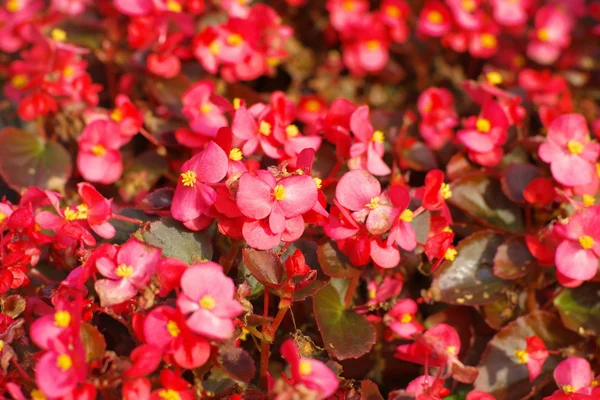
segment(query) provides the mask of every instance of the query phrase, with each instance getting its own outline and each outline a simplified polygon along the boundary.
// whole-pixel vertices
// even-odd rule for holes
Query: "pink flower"
[[[524,349],[515,351],[515,355],[518,364],[526,364],[528,371],[530,381],[533,382],[538,377],[542,370],[543,365],[549,354],[543,341],[538,336],[531,336],[526,338],[526,348]]]
[[[228,124],[221,108],[227,101],[218,96],[214,95],[214,85],[209,81],[200,81],[185,92],[182,99],[183,107],[182,111],[190,121],[190,125],[193,131],[207,137],[214,138],[220,128],[227,126]]]
[[[368,298],[369,296],[368,304],[373,304],[373,305],[384,302],[399,295],[403,287],[404,279],[400,272],[392,276],[385,276],[382,283],[378,285],[374,281],[370,281],[367,286],[368,290]]]
[[[239,139],[243,142],[241,149],[244,156],[250,156],[256,151],[259,145],[266,155],[274,159],[278,159],[285,155],[279,144],[272,132],[276,128],[274,119],[269,107],[263,107],[258,118],[258,122],[250,111],[242,105],[236,112],[233,120],[231,129],[235,137]],[[257,110],[256,106],[252,111]]]
[[[185,321],[185,317],[180,311],[168,306],[159,306],[151,311],[144,320],[143,330],[145,339],[147,343],[157,346],[165,353],[171,356],[180,367],[188,369],[193,369],[205,364],[210,356],[210,345],[206,339],[196,336],[188,327]]]
[[[245,216],[258,220],[268,217],[269,227],[274,234],[281,234],[286,228],[286,220],[300,216],[313,208],[317,201],[317,189],[315,181],[309,175],[298,175],[287,177],[277,181],[271,172],[259,170],[256,175],[245,173],[240,178],[236,202],[240,210]]]
[[[424,334],[419,336],[412,344],[401,345],[397,347],[395,356],[399,359],[423,365],[427,363],[431,366],[438,367],[442,367],[453,362],[458,360],[457,358],[461,348],[461,343],[457,332],[452,326],[442,323],[432,328],[428,329]]]
[[[139,16],[151,13],[154,8],[152,0],[115,0],[114,4],[117,9],[124,14],[131,16]]]
[[[342,31],[352,27],[358,23],[359,23],[369,9],[369,2],[365,0],[327,0],[326,7],[330,14],[330,19],[332,24],[337,30]]]
[[[588,128],[584,117],[579,114],[568,114],[556,118],[550,125],[548,129],[547,141],[540,145],[538,152],[541,159],[549,164],[553,176],[558,182],[566,186],[575,186],[587,184],[592,181],[592,175],[596,173],[595,163],[600,153],[600,145],[594,142],[590,142]]]
[[[119,150],[121,143],[120,130],[118,125],[114,121],[102,120],[97,120],[90,123],[83,131],[78,141],[79,145],[79,151],[77,161],[78,169],[85,180],[107,184],[113,183],[121,176],[123,169],[121,154]]]
[[[173,218],[184,222],[194,220],[204,214],[215,201],[216,197],[216,193],[214,189],[209,186],[208,183],[216,183],[222,180],[226,176],[228,167],[228,158],[224,151],[216,144],[212,141],[207,144],[206,149],[200,152],[183,164],[172,202],[171,211]]]
[[[407,251],[411,251],[415,249],[416,245],[416,235],[413,226],[411,225],[414,214],[408,207],[410,203],[410,196],[407,190],[401,187],[393,186],[389,188],[389,195],[394,208],[392,216],[393,222],[387,240],[388,246],[395,242],[403,249]]]
[[[513,27],[514,26],[522,26],[527,20],[526,5],[527,5],[525,0],[492,0],[493,10],[493,16],[496,22],[500,24]]]
[[[159,379],[162,386],[163,387],[152,391],[149,400],[169,400],[173,399],[182,400],[194,400],[196,397],[192,388],[189,382],[177,375],[172,371],[168,369],[162,369]]]
[[[146,286],[154,273],[157,264],[160,259],[162,250],[161,249],[149,246],[135,239],[129,239],[126,243],[120,246],[114,258],[101,257],[96,262],[96,266],[98,270],[106,279],[101,279],[96,281],[95,286],[96,291],[100,299],[101,306],[104,307],[119,304],[132,298],[137,294],[138,290]]]
[[[112,216],[112,199],[106,199],[89,183],[82,182],[77,185],[78,191],[83,203],[78,206],[75,212],[76,219],[86,219],[90,226],[90,228],[100,236],[109,239],[115,236],[116,230],[108,221]],[[65,217],[67,216],[65,209]]]
[[[356,170],[348,172],[341,177],[336,188],[336,198],[340,205],[352,211],[352,216],[356,221],[365,223],[368,231],[375,235],[384,233],[388,231],[392,225],[391,221],[392,207],[386,195],[381,192],[381,187],[379,181],[364,170]]]
[[[544,399],[554,399],[558,400],[577,399],[596,398],[591,396],[592,390],[591,384],[594,378],[589,362],[583,358],[577,357],[569,357],[559,363],[555,369],[553,374],[555,382],[559,388],[553,395]]]
[[[52,8],[64,14],[71,16],[75,16],[85,11],[85,7],[90,3],[90,0],[52,0]]]
[[[535,29],[531,32],[527,50],[527,55],[536,62],[547,65],[554,63],[558,58],[562,49],[568,46],[570,42],[570,35],[573,24],[570,15],[561,8],[553,5],[548,5],[537,10],[535,17]]]
[[[350,169],[365,169],[374,175],[381,176],[387,175],[392,172],[382,158],[384,154],[384,145],[385,137],[383,132],[378,130],[374,131],[373,127],[369,119],[369,107],[365,105],[360,107],[353,112],[350,121],[350,127],[356,140],[350,148],[350,159],[348,163]]]
[[[428,375],[421,375],[409,383],[406,388],[406,392],[410,393],[416,396],[416,400],[436,400],[444,398],[451,392],[448,389],[444,387],[444,381],[445,380]]]
[[[438,1],[430,1],[423,7],[419,16],[418,25],[418,32],[425,36],[440,37],[449,32],[452,26],[452,16],[444,4]]]
[[[509,123],[505,113],[499,104],[490,100],[483,104],[480,114],[476,117],[471,117],[466,120],[465,129],[458,131],[457,136],[458,140],[464,144],[469,151],[469,158],[478,163],[485,166],[496,166],[501,160],[503,153],[502,145],[506,142]]]
[[[585,208],[571,217],[570,221],[566,224],[559,224],[555,225],[555,231],[564,240],[557,246],[555,259],[557,271],[562,275],[570,279],[581,281],[589,280],[595,276],[598,271],[598,260],[600,256],[600,207],[594,206]]]
[[[443,88],[430,87],[421,93],[417,102],[418,111],[422,119],[419,125],[419,130],[422,136],[433,149],[440,149],[453,137],[454,133],[453,128],[458,124],[458,117],[455,110],[454,100],[450,91]]]
[[[320,398],[324,399],[333,395],[338,388],[339,384],[336,374],[320,361],[301,357],[299,353],[296,345],[293,340],[289,339],[281,345],[281,354],[290,365],[291,375],[291,384],[301,384],[310,390],[317,392]]]
[[[194,265],[185,271],[181,279],[182,292],[177,300],[177,304],[182,313],[188,316],[186,322],[187,326],[193,331],[210,339],[223,340],[231,338],[234,332],[234,324],[232,320],[243,311],[241,304],[234,299],[235,287],[233,281],[224,274],[221,266],[212,262],[207,262]]]
[[[77,313],[80,312],[75,306],[64,301],[60,301],[56,306],[55,311],[49,314],[43,316],[35,320],[31,326],[30,335],[35,344],[41,348],[47,350],[51,348],[54,341],[67,334],[76,324]]]
[[[388,325],[396,334],[402,338],[412,338],[413,334],[423,332],[423,326],[419,323],[415,321],[415,315],[418,311],[418,306],[412,299],[402,299],[397,302],[392,309],[386,316]]]
[[[122,145],[128,143],[131,139],[134,136],[139,132],[143,124],[143,114],[131,101],[127,96],[123,94],[116,95],[115,102],[116,108],[110,113],[110,118],[118,124],[122,137]]]

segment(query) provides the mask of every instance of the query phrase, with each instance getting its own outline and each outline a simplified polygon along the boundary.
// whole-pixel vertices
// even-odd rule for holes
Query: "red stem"
[[[134,218],[132,218],[118,214],[113,214],[112,217],[113,219],[120,220],[122,221],[140,225],[145,225],[145,222],[141,220]]]

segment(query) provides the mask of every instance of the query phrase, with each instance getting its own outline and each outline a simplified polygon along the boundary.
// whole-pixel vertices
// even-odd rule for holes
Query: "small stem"
[[[555,298],[557,297],[564,292],[567,288],[565,287],[560,287],[560,289],[554,292],[550,298],[546,302],[542,307],[542,311],[543,310],[549,309],[552,304]]]
[[[227,254],[222,263],[223,269],[224,274],[227,275],[229,272],[231,268],[241,246],[241,242],[238,240],[233,240],[233,242],[230,247]]]
[[[270,348],[270,344],[263,336],[261,346],[260,371],[260,385],[262,389],[266,392],[268,388],[267,374],[268,370]],[[263,316],[268,317],[269,309],[269,292],[267,288],[265,288],[264,295],[264,305]],[[264,323],[262,326],[263,334],[268,328],[269,324]]]
[[[32,380],[27,373],[23,368],[18,362],[15,357],[11,357],[10,360],[10,361],[17,370],[22,377],[27,381],[31,381]]]
[[[122,221],[140,225],[142,226],[146,224],[147,223],[143,221],[138,219],[125,216],[118,214],[113,214],[112,217],[113,219],[120,220]]]
[[[279,309],[278,313],[273,321],[270,326],[271,331],[274,335],[276,331],[277,331],[287,312],[289,308],[290,307],[286,307]]]
[[[143,127],[141,127],[140,130],[140,134],[143,136],[150,142],[158,148],[162,148],[163,147],[158,140]]]
[[[347,310],[349,308],[352,302],[354,295],[359,283],[360,279],[360,275],[355,275],[357,276],[352,277],[350,282],[346,293],[344,297],[344,301],[345,307]]]

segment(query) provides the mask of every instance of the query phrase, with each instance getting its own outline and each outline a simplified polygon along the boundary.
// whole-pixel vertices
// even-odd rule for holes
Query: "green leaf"
[[[436,272],[430,290],[430,294],[434,300],[451,304],[466,305],[479,305],[493,302],[506,296],[504,292],[512,286],[511,281],[502,280],[493,274],[493,263],[496,250],[504,240],[506,236],[490,231],[483,231],[474,234],[462,240],[458,245],[456,258],[452,261],[445,260]]]
[[[525,276],[534,262],[534,257],[529,251],[526,243],[523,237],[516,236],[508,239],[499,246],[493,261],[493,267],[494,275],[500,278],[511,280]]]
[[[566,327],[583,335],[598,336],[600,333],[600,283],[587,282],[576,288],[567,289],[554,299],[554,305],[558,310],[562,320]]]
[[[141,231],[141,236],[142,240],[151,245],[162,248],[163,252],[163,256],[177,258],[189,264],[210,260],[212,259],[213,250],[212,246],[210,228],[204,230],[199,232],[193,232],[184,227],[181,223],[171,218],[164,218],[159,221],[151,223],[149,230]]]
[[[48,189],[64,193],[64,187],[72,171],[71,157],[67,151],[59,144],[55,142],[48,142],[41,138],[26,131],[12,127],[8,127],[0,131],[0,173],[2,177],[11,188],[19,192],[28,187],[35,186],[43,190]]]
[[[485,224],[497,227],[512,232],[522,232],[524,228],[523,216],[519,207],[505,196],[498,181],[485,175],[476,174],[465,177],[452,182],[452,197],[448,200],[451,204],[472,216],[481,222]]]
[[[559,354],[549,356],[544,364],[540,376],[530,383],[526,364],[518,364],[514,352],[525,349],[527,336],[538,336],[545,344],[549,350],[560,350],[575,344],[581,340],[576,334],[564,328],[558,319],[550,313],[539,311],[519,318],[498,332],[489,342],[478,367],[479,374],[474,383],[474,388],[495,396],[496,400],[511,400],[523,398],[533,394],[547,383],[552,380],[552,372],[562,358]]]
[[[313,302],[314,312],[318,327],[323,339],[324,345],[330,356],[335,357],[340,360],[351,358],[357,358],[369,352],[375,342],[376,337],[374,327],[362,316],[351,310],[345,310],[342,298],[337,290],[331,284],[326,286],[316,293],[313,298]]]
[[[361,270],[353,267],[349,260],[338,248],[334,241],[328,240],[328,241],[318,245],[317,254],[319,263],[324,273],[330,277],[339,278],[350,278],[360,274]]]

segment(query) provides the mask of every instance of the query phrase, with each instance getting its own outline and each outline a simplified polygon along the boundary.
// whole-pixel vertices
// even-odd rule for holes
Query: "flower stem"
[[[349,284],[348,288],[344,297],[344,301],[345,307],[347,310],[349,308],[351,304],[360,280],[360,275],[355,275],[357,276],[352,277]]]
[[[114,214],[113,213],[112,218],[118,220],[135,224],[142,225],[142,226],[146,224],[147,223],[143,221],[138,219],[125,216],[118,214]]]

